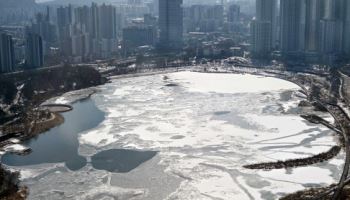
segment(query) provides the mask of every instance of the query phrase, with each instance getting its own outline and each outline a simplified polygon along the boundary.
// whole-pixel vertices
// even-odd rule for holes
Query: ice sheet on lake
[[[220,74],[220,75],[213,73],[193,73],[185,71],[185,72],[174,73],[171,77],[177,81],[185,82],[185,86],[191,91],[200,92],[207,92],[230,93],[247,93],[249,92],[254,93],[268,91],[274,91],[290,89],[298,89],[299,87],[293,83],[287,81],[281,80],[276,81],[276,78],[258,76],[246,74],[245,75],[237,74]]]
[[[322,186],[337,181],[341,168],[343,153],[329,161],[310,166],[288,170],[278,170],[266,171],[244,169],[242,165],[260,162],[306,157],[329,150],[336,142],[331,131],[320,125],[310,124],[300,117],[297,111],[287,112],[292,109],[296,109],[297,102],[302,100],[300,96],[293,95],[288,99],[282,99],[281,92],[297,93],[299,88],[294,84],[283,80],[249,75],[221,74],[209,74],[189,72],[180,72],[171,74],[115,79],[110,83],[99,87],[100,91],[92,97],[98,107],[107,114],[105,121],[95,128],[80,134],[80,153],[88,157],[99,151],[114,148],[131,148],[159,151],[160,165],[165,166],[165,172],[182,180],[181,184],[170,193],[165,194],[170,199],[275,199],[287,193],[303,189],[309,185],[317,185]],[[129,185],[116,185],[124,190],[106,187],[99,182],[95,187],[90,185],[85,188],[78,186],[77,193],[68,188],[72,185],[58,185],[61,191],[67,190],[69,195],[84,195],[90,198],[118,195],[137,195],[141,193],[142,199],[147,199],[147,183],[144,189],[136,190]],[[87,167],[77,172],[61,172],[60,177],[50,174],[41,178],[41,182],[31,183],[34,194],[43,190],[45,181],[58,182],[62,179],[70,180],[69,176],[83,185],[90,181],[94,183],[107,172],[93,170]],[[123,193],[107,194],[109,189]],[[138,183],[138,179],[129,178],[128,182]],[[167,87],[171,83],[176,86]],[[140,170],[145,166],[141,165]],[[98,190],[103,192],[93,192]]]

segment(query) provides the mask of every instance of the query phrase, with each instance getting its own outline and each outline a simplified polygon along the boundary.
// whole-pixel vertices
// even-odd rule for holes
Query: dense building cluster
[[[17,12],[21,7],[8,0],[9,11],[15,16],[10,19],[5,19],[0,16],[0,30],[2,35],[1,46],[1,63],[1,72],[10,72],[17,69],[27,69],[60,64],[64,62],[81,63],[100,59],[119,58],[142,55],[167,55],[171,53],[180,54],[188,58],[221,58],[229,56],[239,56],[269,59],[278,59],[317,63],[332,64],[350,57],[350,2],[346,0],[223,0],[219,1],[209,0],[124,0],[119,2],[80,4],[52,5],[40,6],[32,2],[25,15],[21,12]],[[31,17],[27,16],[34,12]]]
[[[10,72],[17,69],[27,69],[53,65],[68,62],[78,63],[92,61],[98,59],[120,58],[139,55],[177,53],[181,52],[188,56],[205,57],[216,57],[222,55],[243,55],[246,49],[249,33],[249,15],[242,15],[241,6],[232,2],[224,1],[217,2],[209,0],[202,1],[192,0],[137,0],[125,0],[125,2],[111,3],[93,3],[89,5],[50,5],[42,8],[36,4],[29,10],[37,12],[31,17],[27,17],[27,22],[23,23],[15,18],[11,21],[2,22],[0,28],[4,34],[11,35],[11,48],[3,47],[11,50],[11,67],[1,72]],[[21,9],[20,5],[15,9]]]
[[[303,60],[309,62],[314,62],[321,61],[325,63],[333,63],[345,57],[350,55],[350,19],[350,1],[346,0],[280,0],[279,5],[277,0],[256,0],[256,17],[251,24],[251,30],[252,38],[251,42],[253,54],[258,57],[275,56],[287,59],[292,59]]]
[[[0,32],[0,72],[2,73],[11,72],[16,70],[17,62],[20,58],[25,58],[23,65],[24,67],[29,69],[34,68],[42,67],[44,64],[43,42],[41,36],[35,33],[27,33],[25,39],[26,39],[25,44],[20,46],[15,49],[15,42],[12,36],[5,32]]]
[[[90,6],[86,6],[74,8],[71,6],[57,8],[57,20],[58,28],[59,46],[63,55],[68,57],[71,56],[77,61],[81,61],[94,58],[106,58],[112,55],[113,52],[116,52],[117,44],[117,17],[116,8],[110,5],[98,5],[94,3]]]

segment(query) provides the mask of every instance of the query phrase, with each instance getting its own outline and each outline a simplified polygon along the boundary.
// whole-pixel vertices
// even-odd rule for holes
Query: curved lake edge
[[[259,169],[266,170],[294,168],[307,166],[327,161],[337,156],[341,151],[344,146],[344,135],[326,120],[321,117],[317,116],[320,120],[318,123],[301,115],[301,117],[308,121],[310,123],[317,124],[321,124],[328,128],[336,133],[334,137],[338,140],[339,145],[335,145],[331,147],[328,151],[319,153],[315,155],[309,157],[296,159],[283,160],[279,160],[272,162],[261,162],[242,166],[245,168],[250,169]],[[314,98],[310,93],[307,88],[297,81],[285,76],[278,74],[270,75],[266,74],[264,75],[256,74],[257,76],[270,77],[279,79],[287,81],[297,85],[300,89],[299,91],[305,95],[306,95],[306,102],[310,104],[315,109],[322,108],[322,111],[331,114],[332,118],[335,120],[334,116],[331,111],[324,106],[318,99],[312,102],[308,100]],[[321,123],[320,121],[321,121],[326,123]],[[298,107],[301,105],[299,103]]]
[[[287,80],[284,78],[273,76],[269,76],[265,74],[264,75],[258,74],[258,76],[267,77],[279,78],[280,79]],[[295,82],[288,80],[287,81],[294,83],[295,83]],[[161,72],[164,73],[168,73],[166,72]],[[141,76],[139,75],[134,75],[137,76]],[[254,75],[256,75],[255,73]],[[134,77],[133,75],[132,77]],[[89,99],[88,97],[87,99]]]
[[[72,111],[63,113],[62,114],[66,122],[43,133],[40,137],[26,141],[25,144],[34,150],[27,156],[16,155],[8,153],[1,157],[2,162],[8,166],[28,166],[49,163],[65,163],[65,166],[70,170],[74,171],[79,170],[87,165],[88,163],[96,169],[101,170],[105,170],[111,172],[124,173],[129,172],[153,157],[158,153],[154,151],[149,151],[122,149],[111,149],[99,152],[91,157],[89,163],[87,157],[81,156],[78,151],[80,145],[78,140],[79,134],[97,127],[103,122],[105,113],[97,108],[93,100],[84,98],[85,99],[76,101],[71,105]],[[123,158],[127,156],[127,160]]]
[[[264,163],[264,162],[246,165],[242,167],[250,169],[269,169],[292,168],[302,166],[306,166],[322,162],[333,158],[338,155],[340,151],[339,146],[332,146],[328,152],[322,152],[316,155],[306,158],[286,160],[287,161],[280,160],[273,162]],[[47,104],[50,106],[61,106],[69,108],[68,112],[70,112],[74,109],[74,105],[77,103],[91,100],[91,96],[98,92],[94,87],[84,89],[70,92],[69,93],[80,93],[80,98],[75,99],[67,104]],[[112,76],[111,79],[119,79],[136,77],[145,76],[149,76],[159,74],[164,74],[181,71],[190,71],[202,73],[234,74],[246,74],[248,73],[232,72],[219,72],[201,71],[180,69],[173,70],[147,73],[131,74]],[[298,82],[280,74],[257,73],[250,73],[249,74],[262,77],[266,77],[280,79],[292,83],[296,85],[300,88],[300,92],[307,96],[306,99],[310,99],[310,94],[306,88]],[[43,131],[38,133],[36,137],[40,137],[40,134],[44,134],[48,133],[52,129],[57,127],[66,122],[62,112],[53,112],[57,117],[57,119],[64,119],[62,120],[57,120],[57,123],[52,124],[50,127],[46,127]],[[337,140],[342,141],[342,137],[339,133]],[[89,128],[92,129],[98,126],[98,123],[95,127]],[[314,123],[312,121],[308,120],[310,123]],[[29,141],[33,139],[34,138],[29,138]],[[92,88],[92,92],[88,90]],[[53,98],[63,97],[62,96],[55,97]],[[28,140],[23,141],[27,142]]]

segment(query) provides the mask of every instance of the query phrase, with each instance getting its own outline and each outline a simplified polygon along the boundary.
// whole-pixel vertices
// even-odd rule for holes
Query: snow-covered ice
[[[310,166],[292,169],[282,169],[269,171],[244,169],[243,165],[269,161],[282,160],[311,156],[328,150],[337,143],[333,133],[325,127],[309,123],[299,116],[297,105],[302,98],[298,93],[298,86],[284,80],[251,75],[184,72],[115,79],[110,83],[100,86],[99,92],[91,97],[99,109],[106,113],[104,122],[92,129],[79,134],[80,154],[88,157],[100,151],[115,148],[127,148],[158,151],[157,160],[153,167],[144,164],[122,177],[118,183],[109,184],[105,177],[110,177],[110,172],[95,170],[89,165],[78,171],[59,170],[59,176],[50,172],[40,174],[40,180],[28,178],[31,172],[25,171],[26,182],[31,190],[30,199],[50,198],[55,199],[63,198],[72,200],[76,196],[93,199],[115,196],[138,199],[171,199],[275,199],[288,193],[303,189],[309,186],[321,186],[336,182],[341,171],[343,153],[329,161]],[[142,170],[161,167],[152,178],[168,176],[181,181],[176,187],[166,190],[153,191],[148,187],[160,187],[146,182],[142,184],[141,177],[150,175]],[[49,192],[48,183],[58,190]],[[168,87],[169,82],[178,86]],[[133,186],[143,184],[142,188]],[[287,93],[292,94],[286,98]],[[71,187],[77,187],[74,191]]]
[[[282,80],[278,80],[278,84],[275,78],[258,76],[246,74],[242,75],[228,74],[220,74],[220,75],[213,73],[193,73],[185,71],[186,72],[179,72],[171,76],[177,81],[183,81],[186,88],[186,85],[190,91],[201,92],[206,92],[229,93],[252,93],[268,91],[275,91],[287,89],[298,89],[298,86],[293,83],[286,81]]]
[[[9,144],[11,145],[6,145],[4,148],[5,151],[8,152],[21,153],[29,149],[28,148],[28,147],[23,146],[25,145],[17,144]]]

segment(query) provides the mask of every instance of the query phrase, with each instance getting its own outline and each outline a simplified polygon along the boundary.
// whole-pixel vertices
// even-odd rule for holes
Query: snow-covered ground
[[[17,153],[22,153],[27,150],[28,150],[28,148],[20,144],[8,144],[10,145],[6,145],[4,148],[5,153],[6,152]]]
[[[64,94],[61,96],[52,98],[44,102],[42,105],[49,104],[72,104],[76,102],[77,101],[87,98],[96,92],[97,92],[96,88],[92,87],[91,88],[83,89],[81,90],[68,92]]]
[[[29,186],[31,199],[108,199],[112,196],[117,196],[121,199],[189,199],[275,199],[291,192],[314,186],[323,186],[337,181],[341,172],[343,153],[329,161],[305,167],[267,171],[244,169],[243,165],[262,162],[311,156],[329,150],[336,142],[333,133],[325,127],[308,123],[299,116],[298,102],[302,100],[298,92],[298,86],[285,80],[248,75],[226,74],[209,74],[189,72],[176,73],[119,79],[99,87],[100,91],[92,97],[99,109],[106,113],[106,118],[100,126],[79,134],[79,154],[88,158],[96,153],[107,149],[122,148],[159,151],[158,155],[129,173],[120,174],[97,170],[89,165],[78,171],[70,171],[60,164],[48,164],[44,166],[33,166],[23,167],[24,183]]]

